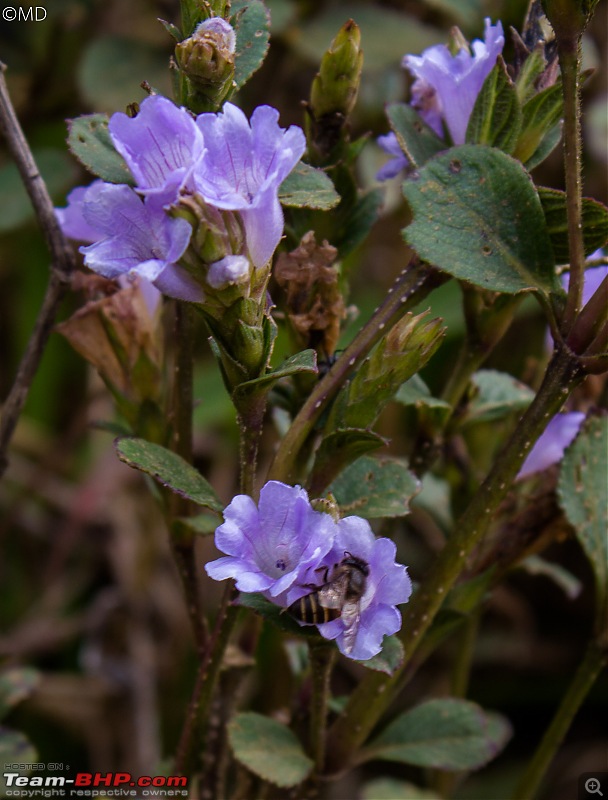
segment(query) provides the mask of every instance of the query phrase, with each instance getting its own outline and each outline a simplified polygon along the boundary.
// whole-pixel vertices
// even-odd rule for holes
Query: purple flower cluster
[[[351,650],[345,646],[345,625],[341,617],[317,626],[323,638],[336,640],[340,651],[352,658],[362,660],[369,659],[381,651],[383,636],[395,634],[401,628],[401,615],[395,606],[409,599],[412,588],[405,566],[395,563],[396,547],[390,539],[375,537],[367,521],[354,515],[335,522],[331,516],[314,510],[304,489],[271,480],[262,488],[258,505],[247,495],[237,495],[224,511],[225,522],[217,528],[215,536],[216,547],[227,555],[207,564],[206,571],[214,580],[235,579],[237,588],[242,592],[259,592],[278,606],[286,608],[303,596],[311,593],[311,583],[318,587],[323,583],[320,577],[326,569],[330,576],[333,568],[348,554],[364,561],[369,567],[365,590],[360,600],[360,616],[356,638]]]
[[[165,97],[154,95],[143,100],[139,113],[133,118],[121,113],[113,114],[109,124],[109,132],[116,150],[122,155],[135,181],[135,188],[96,181],[88,187],[79,187],[69,194],[67,208],[56,211],[66,236],[89,244],[81,248],[87,267],[108,278],[134,273],[151,281],[166,295],[201,303],[205,296],[201,280],[196,279],[179,264],[190,242],[192,229],[188,221],[167,212],[184,196],[194,195],[201,202],[215,208],[239,213],[245,233],[244,252],[225,254],[212,272],[213,287],[243,280],[243,261],[259,269],[267,265],[283,233],[283,217],[277,190],[305,151],[305,137],[300,128],[293,126],[286,130],[278,126],[278,111],[268,106],[260,106],[254,111],[250,123],[240,109],[228,102],[221,113],[203,113],[195,119],[185,108],[179,108]]]
[[[469,119],[479,93],[485,80],[495,65],[504,45],[503,27],[500,21],[493,27],[490,18],[485,19],[484,41],[476,40],[471,44],[472,52],[464,46],[454,56],[446,45],[440,44],[427,48],[420,56],[406,55],[403,60],[403,66],[408,69],[415,79],[411,89],[411,106],[417,110],[421,117],[439,137],[445,138],[446,129],[453,145],[464,144]],[[378,138],[378,143],[392,158],[377,174],[378,180],[386,180],[395,176],[407,166],[407,157],[402,153],[394,132]]]

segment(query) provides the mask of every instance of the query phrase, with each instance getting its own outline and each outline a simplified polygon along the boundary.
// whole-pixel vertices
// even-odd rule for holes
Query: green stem
[[[557,38],[564,99],[564,160],[570,271],[568,295],[561,327],[563,333],[568,334],[582,305],[584,278],[584,253],[582,219],[581,139],[580,120],[581,115],[579,78],[580,56],[580,35],[573,32],[572,36]]]
[[[315,763],[316,771],[319,775],[323,772],[325,761],[326,729],[331,674],[336,655],[336,647],[332,644],[312,642],[309,646],[312,689],[312,697],[310,715],[311,753]]]
[[[549,727],[546,731],[513,796],[513,800],[533,800],[544,776],[568,730],[574,717],[607,661],[608,655],[600,649],[593,640],[588,646],[586,652],[562,701]]]
[[[419,265],[413,259],[396,280],[387,297],[325,376],[316,386],[296,417],[280,445],[268,475],[268,480],[281,480],[289,483],[293,477],[295,465],[302,449],[316,422],[324,411],[328,403],[337,393],[351,374],[385,333],[405,312],[423,299],[431,291],[448,279],[427,266]]]
[[[548,366],[541,387],[486,478],[456,526],[456,532],[448,541],[427,577],[413,597],[405,610],[401,637],[405,650],[404,667],[408,664],[441,606],[447,594],[467,565],[469,557],[482,540],[492,520],[494,513],[505,497],[525,458],[551,418],[558,412],[569,394],[583,377],[576,358],[565,348],[556,351]],[[365,740],[393,698],[393,690],[399,682],[402,668],[389,677],[378,673],[369,674],[357,687],[344,711],[331,729],[328,749],[332,771],[344,768],[356,750]]]

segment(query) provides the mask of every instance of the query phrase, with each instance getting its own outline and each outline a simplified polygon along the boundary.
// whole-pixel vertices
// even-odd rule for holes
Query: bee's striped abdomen
[[[289,609],[289,613],[301,622],[305,624],[314,625],[325,623],[337,618],[340,614],[340,609],[328,608],[319,603],[318,592],[313,592],[302,597],[291,605]]]

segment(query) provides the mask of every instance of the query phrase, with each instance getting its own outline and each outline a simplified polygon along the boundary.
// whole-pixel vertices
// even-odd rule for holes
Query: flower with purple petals
[[[193,173],[195,189],[207,203],[221,209],[239,211],[243,220],[249,254],[254,265],[259,269],[268,263],[283,234],[283,214],[278,198],[278,189],[303,154],[306,142],[302,130],[295,125],[285,130],[278,126],[278,110],[268,106],[259,106],[253,113],[250,124],[242,111],[231,103],[226,103],[221,114],[205,113],[198,116],[197,123],[204,137],[206,154]]]
[[[356,660],[367,660],[381,651],[383,636],[395,634],[401,627],[402,621],[397,605],[408,601],[412,591],[412,585],[405,566],[395,562],[396,547],[393,541],[387,538],[376,538],[366,520],[356,516],[349,516],[337,522],[337,532],[332,550],[323,560],[323,564],[329,567],[339,562],[348,554],[362,560],[368,565],[369,573],[366,578],[366,587],[359,605],[360,617],[356,637],[351,650],[345,640],[346,629],[344,620],[340,617],[317,626],[323,638],[336,641],[341,652]]]
[[[165,205],[177,200],[179,189],[186,184],[191,171],[204,154],[203,136],[193,117],[185,108],[179,108],[169,99],[159,95],[152,95],[144,99],[137,114],[134,118],[122,113],[113,113],[109,125],[109,132],[116,149],[123,157],[136,182],[138,190],[146,194],[154,193],[162,195]]]
[[[190,224],[182,219],[174,219],[168,216],[156,198],[151,196],[143,200],[129,186],[105,184],[82,194],[79,213],[91,230],[98,232],[97,242],[80,248],[85,257],[85,264],[94,271],[111,280],[127,274],[136,274],[150,281],[165,295],[200,303],[204,297],[203,289],[177,263],[187,248],[191,234]],[[71,214],[76,218],[78,214],[73,201]]]
[[[408,160],[403,152],[395,134],[392,132],[377,137],[376,142],[386,153],[393,157],[377,171],[376,179],[380,181],[385,181],[395,177],[404,169],[408,166]]]
[[[216,529],[215,538],[216,547],[227,555],[207,564],[206,571],[214,580],[235,579],[237,588],[243,592],[260,592],[277,604],[288,606],[294,598],[292,589],[301,595],[301,585],[308,570],[314,571],[333,545],[336,524],[329,515],[313,510],[305,490],[298,486],[292,487],[277,481],[270,481],[262,488],[258,505],[247,495],[237,495],[224,511],[225,522]]]
[[[472,43],[472,53],[465,46],[454,56],[446,45],[436,45],[426,49],[421,56],[406,55],[402,63],[416,78],[412,88],[412,105],[419,110],[422,117],[438,135],[443,136],[442,119],[445,123],[453,143],[457,145],[464,143],[468,122],[476,100],[485,80],[495,65],[498,57],[501,53],[505,42],[502,25],[499,21],[494,27],[486,17],[484,41],[476,40]]]
[[[585,418],[585,413],[571,412],[556,415],[551,420],[543,433],[536,442],[523,464],[516,479],[524,479],[538,472],[543,471],[561,460],[565,450],[571,443],[577,435]]]

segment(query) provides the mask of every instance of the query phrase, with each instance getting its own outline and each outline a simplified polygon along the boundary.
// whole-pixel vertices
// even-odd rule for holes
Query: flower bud
[[[355,105],[360,82],[363,60],[363,53],[360,48],[360,29],[353,20],[349,20],[340,30],[321,60],[320,70],[314,79],[311,87],[310,104],[315,129],[311,132],[314,139],[322,151],[329,152],[338,141],[346,119]]]
[[[225,341],[231,357],[245,367],[251,378],[257,377],[261,370],[265,352],[265,341],[260,304],[252,299],[241,298],[228,309],[221,321],[221,327],[229,337],[229,341]]]
[[[172,210],[172,216],[182,217],[191,224],[193,231],[188,249],[183,257],[184,266],[196,277],[200,277],[202,269],[206,271],[207,266],[221,260],[227,256],[240,253],[244,247],[244,234],[241,220],[236,212],[224,211],[207,204],[197,195],[184,195]]]
[[[186,83],[188,99],[187,105],[195,112],[217,111],[232,91],[235,66],[234,59],[236,44],[235,32],[229,23],[220,17],[213,17],[199,24],[192,35],[176,45],[175,58]]]

